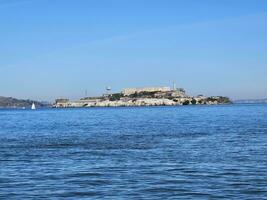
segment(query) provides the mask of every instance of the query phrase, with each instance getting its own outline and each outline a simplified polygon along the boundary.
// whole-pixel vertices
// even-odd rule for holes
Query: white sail
[[[32,103],[31,109],[34,110],[36,109],[35,105],[36,104]]]

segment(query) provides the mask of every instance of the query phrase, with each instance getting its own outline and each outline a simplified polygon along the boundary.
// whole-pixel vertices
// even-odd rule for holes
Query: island
[[[97,97],[86,97],[79,100],[74,100],[74,101],[67,99],[56,99],[53,108],[64,108],[87,107],[117,107],[140,106],[167,106],[190,105],[206,105],[229,104],[233,102],[227,97],[219,96],[215,96],[207,97],[203,95],[191,96],[187,95],[185,90],[183,88],[169,87],[146,87],[142,88],[127,88],[118,93],[110,93],[110,89],[108,87],[106,93],[101,96]]]

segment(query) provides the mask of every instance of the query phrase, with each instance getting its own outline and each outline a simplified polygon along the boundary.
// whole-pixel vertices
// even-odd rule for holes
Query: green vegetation
[[[194,99],[192,99],[191,104],[196,105],[197,101]]]
[[[218,102],[220,103],[227,104],[232,103],[232,101],[227,97],[220,97]]]
[[[199,100],[198,103],[199,104],[203,104],[205,102],[203,100]]]
[[[191,101],[187,100],[183,102],[183,105],[189,105],[191,103],[189,102]]]
[[[211,101],[212,102],[217,101],[217,99],[213,97],[209,97],[208,96],[207,101]]]
[[[207,101],[215,102],[216,101],[219,103],[223,104],[227,104],[232,103],[230,99],[227,97],[220,96],[216,97],[209,97],[208,96]]]
[[[15,107],[19,108],[26,107],[31,107],[32,103],[34,102],[37,107],[42,107],[51,106],[47,103],[44,103],[36,101],[28,100],[23,100],[10,97],[0,97],[0,107],[3,108],[11,108]]]
[[[140,93],[135,92],[134,94],[129,95],[129,98],[154,98],[156,93],[158,92],[149,92],[145,91],[143,92],[138,92]]]
[[[109,98],[110,101],[117,101],[121,99],[119,98],[123,97],[123,94],[122,93],[115,93],[109,96]]]

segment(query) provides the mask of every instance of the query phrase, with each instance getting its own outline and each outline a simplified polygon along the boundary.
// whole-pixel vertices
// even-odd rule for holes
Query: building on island
[[[127,88],[122,91],[123,96],[129,96],[134,94],[147,93],[154,93],[154,96],[158,98],[167,97],[165,96],[174,97],[185,97],[186,95],[186,93],[184,89],[182,88],[178,88],[174,87],[172,90],[170,87],[146,87],[142,88]]]
[[[62,99],[56,99],[55,101],[55,105],[57,105],[57,107],[68,107],[69,101],[69,99],[65,99],[61,98]]]
[[[122,93],[124,96],[128,96],[132,94],[144,92],[170,92],[171,90],[171,88],[169,87],[145,87],[141,88],[127,88],[122,91]]]

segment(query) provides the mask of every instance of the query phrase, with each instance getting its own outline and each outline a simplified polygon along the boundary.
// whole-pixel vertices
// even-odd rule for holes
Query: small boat
[[[36,104],[32,103],[31,109],[34,110],[36,109],[35,105]]]

